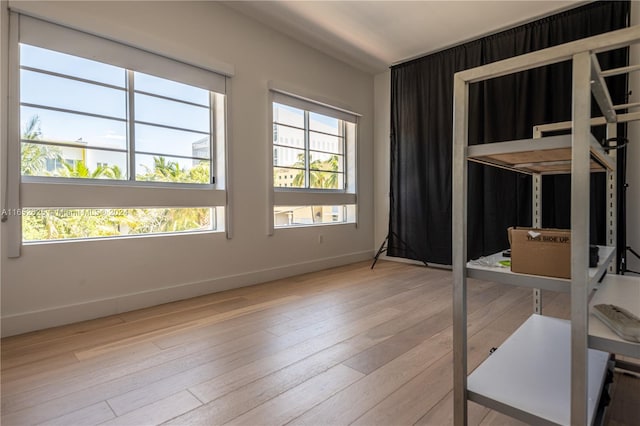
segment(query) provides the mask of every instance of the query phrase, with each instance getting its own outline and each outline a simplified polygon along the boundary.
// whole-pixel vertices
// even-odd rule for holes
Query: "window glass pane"
[[[274,227],[280,227],[299,226],[350,222],[354,221],[346,215],[348,206],[340,205],[326,206],[274,206]]]
[[[135,158],[136,162],[136,180],[141,181],[174,182],[172,183],[188,183],[207,184],[211,183],[210,170],[211,165],[210,161],[179,158],[167,156],[156,156],[140,154],[136,154]]]
[[[331,117],[311,112],[309,114],[309,124],[310,130],[314,130],[319,132],[328,133],[334,135],[340,135],[340,122],[342,121]]]
[[[340,137],[327,135],[325,134],[313,132],[309,132],[310,145],[310,149],[315,150],[339,154],[343,154],[344,139]]]
[[[311,170],[332,171],[344,171],[344,157],[340,155],[323,153],[320,152],[310,151],[310,164],[309,166]]]
[[[305,148],[305,139],[304,130],[294,128],[286,126],[275,124],[274,127],[274,137],[273,139],[275,144],[280,145],[289,146],[299,148]]]
[[[159,208],[145,209],[116,208],[112,209],[22,209],[23,235],[23,241],[28,242],[75,239],[118,237],[133,235],[158,234],[164,233],[206,231],[215,230],[215,213],[217,209],[207,208]]]
[[[22,175],[31,176],[44,176],[95,179],[113,179],[122,180],[127,179],[127,158],[126,153],[100,150],[96,150],[80,146],[56,146],[44,144],[28,143],[22,143],[21,150],[21,169]]]
[[[304,188],[306,185],[305,178],[305,174],[304,170],[285,168],[274,168],[274,187]]]
[[[285,124],[301,128],[304,128],[304,111],[300,109],[281,104],[274,102],[273,105],[273,121],[277,123]]]
[[[310,171],[310,188],[315,189],[344,189],[344,173],[337,173],[321,171]]]
[[[210,142],[210,138],[204,134],[181,131],[146,125],[135,124],[136,146],[136,151],[142,151],[152,153],[167,155],[174,155],[209,159],[211,157]]]
[[[186,130],[197,131],[210,133],[210,110],[207,108],[199,107],[140,94],[135,94],[135,117],[136,121],[142,121],[151,123],[176,127]]]
[[[134,85],[136,90],[143,91],[182,100],[199,104],[209,108],[209,91],[192,86],[138,72],[134,72]]]
[[[125,91],[67,79],[21,69],[21,102],[71,110],[88,113],[104,115],[116,118],[126,118],[126,95]]]
[[[74,56],[24,44],[20,44],[20,61],[22,66],[26,66],[95,81],[120,87],[125,87],[126,79],[126,71],[122,68]]]
[[[92,117],[88,116],[23,106],[20,110],[21,128],[21,139],[27,139],[44,140],[52,142],[93,147],[101,147],[126,150],[127,146],[126,133],[127,135],[126,122]]]
[[[274,149],[274,166],[290,167],[294,168],[305,169],[305,151],[298,149],[276,146],[272,149]]]

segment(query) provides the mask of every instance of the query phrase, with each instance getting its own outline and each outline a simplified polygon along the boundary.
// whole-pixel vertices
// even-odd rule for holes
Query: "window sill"
[[[273,205],[290,205],[294,206],[305,205],[341,205],[356,204],[357,200],[356,194],[336,191],[316,190],[307,190],[303,191],[293,190],[288,190],[284,191],[278,190],[274,190]]]
[[[341,222],[337,223],[329,223],[307,224],[294,225],[282,226],[274,226],[274,231],[289,229],[313,228],[317,227],[332,226],[336,226],[357,225],[357,222]]]
[[[23,241],[21,245],[30,247],[35,246],[41,246],[63,244],[85,243],[102,242],[114,242],[126,240],[138,240],[144,238],[163,238],[186,237],[191,237],[199,235],[225,235],[225,230],[207,230],[205,231],[191,231],[167,233],[146,234],[132,235],[127,235],[108,237],[75,238],[73,239],[48,240],[34,241]]]
[[[202,189],[206,190],[219,189],[213,184],[187,183],[155,181],[141,181],[106,179],[74,178],[56,177],[28,176],[21,176],[21,183],[29,185],[35,184],[48,185],[69,185],[80,186],[85,185],[95,187],[110,187],[114,186],[118,187],[153,188],[171,188],[194,189]]]

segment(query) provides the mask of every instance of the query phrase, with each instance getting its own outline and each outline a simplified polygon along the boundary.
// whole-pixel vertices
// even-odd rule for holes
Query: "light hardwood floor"
[[[413,425],[443,425],[452,423],[452,353],[451,272],[399,263],[380,261],[372,271],[366,262],[149,308],[67,326],[2,339],[2,425],[145,425],[149,424],[192,425],[242,424],[249,425]],[[531,314],[531,290],[471,280],[469,284],[469,368],[474,368]],[[470,424],[520,424],[514,420],[470,403]],[[545,314],[567,318],[568,296],[549,293],[545,295]]]

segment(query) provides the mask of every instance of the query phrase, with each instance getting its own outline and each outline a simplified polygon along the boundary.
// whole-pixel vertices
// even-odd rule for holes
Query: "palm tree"
[[[58,148],[38,143],[34,143],[22,142],[21,151],[21,173],[24,175],[41,175],[45,174],[47,161],[49,159],[60,159],[60,151]],[[31,117],[22,131],[21,139],[24,141],[29,140],[36,141],[41,139],[42,133],[40,125],[40,119],[37,114]]]
[[[328,160],[316,160],[310,163],[309,181],[309,188],[338,189],[338,173],[336,173],[339,169],[339,160],[338,155],[332,155]],[[293,181],[294,186],[299,187],[304,187],[305,173],[302,169],[295,177]],[[301,153],[292,167],[301,168],[305,168],[305,154]]]
[[[210,172],[210,166],[209,162],[205,161],[200,161],[197,165],[190,169],[188,175],[188,182],[195,183],[211,183]]]
[[[154,167],[151,169],[145,165],[141,166],[147,171],[143,174],[137,174],[137,180],[144,181],[179,182],[182,183],[210,183],[210,177],[209,162],[202,161],[188,171],[180,166],[178,162],[169,161],[164,157],[154,157]]]
[[[111,179],[122,179],[122,174],[121,170],[117,165],[111,166],[105,166],[101,165],[92,171],[88,168],[84,161],[80,160],[72,162],[66,160],[62,160],[62,168],[58,170],[57,176],[76,178],[83,178],[98,179],[102,178]]]
[[[302,169],[298,172],[294,178],[292,183],[294,187],[305,187],[305,171],[304,171],[306,163],[305,153],[301,153],[297,155],[297,161],[291,166],[295,168]]]
[[[141,175],[137,175],[137,180],[150,181],[179,182],[184,182],[185,170],[180,168],[179,164],[177,162],[169,161],[163,156],[157,157],[153,156],[154,163],[154,167],[151,169],[145,165],[142,165],[146,171],[146,173]]]
[[[123,177],[122,170],[116,165],[112,165],[114,166],[99,166],[98,169],[102,169],[101,173],[105,178],[110,179],[120,180],[124,178]]]
[[[165,219],[161,231],[166,232],[176,232],[201,228],[205,224],[210,223],[210,209],[206,208],[175,208],[165,210]]]
[[[132,234],[167,232],[173,232],[198,229],[210,223],[211,215],[209,208],[173,208],[169,209],[145,209],[133,210],[130,219],[127,223]],[[210,166],[208,161],[202,161],[188,171],[180,166],[178,162],[169,161],[164,157],[153,157],[154,163],[153,169],[142,164],[147,173],[137,175],[137,180],[146,181],[178,182],[185,183],[210,183]]]
[[[310,184],[312,188],[334,189],[338,189],[338,173],[336,173],[339,169],[339,160],[338,155],[333,155],[327,160],[316,160],[310,164]]]
[[[42,134],[40,124],[40,119],[38,115],[35,115],[30,118],[22,132],[22,139],[33,140],[39,140]]]

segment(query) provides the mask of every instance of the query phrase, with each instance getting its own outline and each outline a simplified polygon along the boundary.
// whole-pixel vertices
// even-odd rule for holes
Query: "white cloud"
[[[108,132],[104,137],[105,139],[120,140],[124,140],[127,138],[123,135],[121,135],[114,133],[116,132]]]

